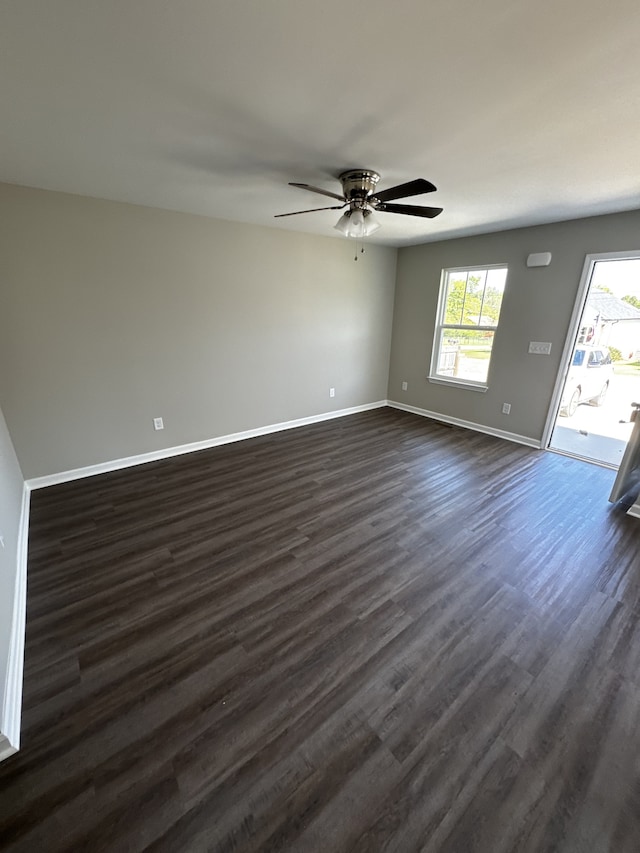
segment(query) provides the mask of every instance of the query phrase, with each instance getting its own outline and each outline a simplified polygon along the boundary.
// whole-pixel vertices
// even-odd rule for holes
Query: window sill
[[[428,381],[431,383],[444,385],[452,387],[457,387],[465,390],[469,390],[477,392],[484,393],[488,390],[488,386],[480,383],[473,383],[465,380],[449,379],[437,376],[428,376]]]

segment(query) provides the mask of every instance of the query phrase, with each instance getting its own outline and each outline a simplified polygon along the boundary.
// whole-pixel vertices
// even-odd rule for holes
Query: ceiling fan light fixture
[[[381,224],[376,218],[373,214],[373,211],[369,210],[365,212],[364,229],[363,233],[365,237],[369,236],[378,231],[381,226]]]
[[[379,222],[373,215],[371,210],[356,208],[347,211],[342,215],[334,227],[349,238],[361,239],[374,233],[381,227]]]
[[[353,208],[349,220],[349,227],[347,235],[349,237],[360,239],[364,236],[364,226],[365,220],[363,211],[359,208]]]
[[[346,211],[339,219],[334,228],[339,231],[346,236],[350,236],[349,232],[350,230],[350,219],[351,211]]]

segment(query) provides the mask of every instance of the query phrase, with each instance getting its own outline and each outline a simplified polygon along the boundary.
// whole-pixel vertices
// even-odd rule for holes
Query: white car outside
[[[608,348],[581,344],[575,348],[565,385],[560,407],[560,415],[568,417],[572,416],[581,402],[588,402],[592,405],[599,406],[603,405],[613,374],[613,368]]]

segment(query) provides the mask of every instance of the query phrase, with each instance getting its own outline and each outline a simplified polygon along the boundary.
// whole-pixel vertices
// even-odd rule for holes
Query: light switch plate
[[[534,354],[550,354],[552,345],[551,342],[544,342],[530,341],[528,352]]]

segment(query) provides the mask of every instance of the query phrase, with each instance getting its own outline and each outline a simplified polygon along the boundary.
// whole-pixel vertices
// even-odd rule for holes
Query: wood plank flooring
[[[7,852],[110,851],[169,853],[208,851],[426,851],[430,853],[638,853],[640,840],[640,523],[607,503],[613,472],[389,409],[383,409],[50,488],[32,494],[22,751],[0,765],[0,849]]]

